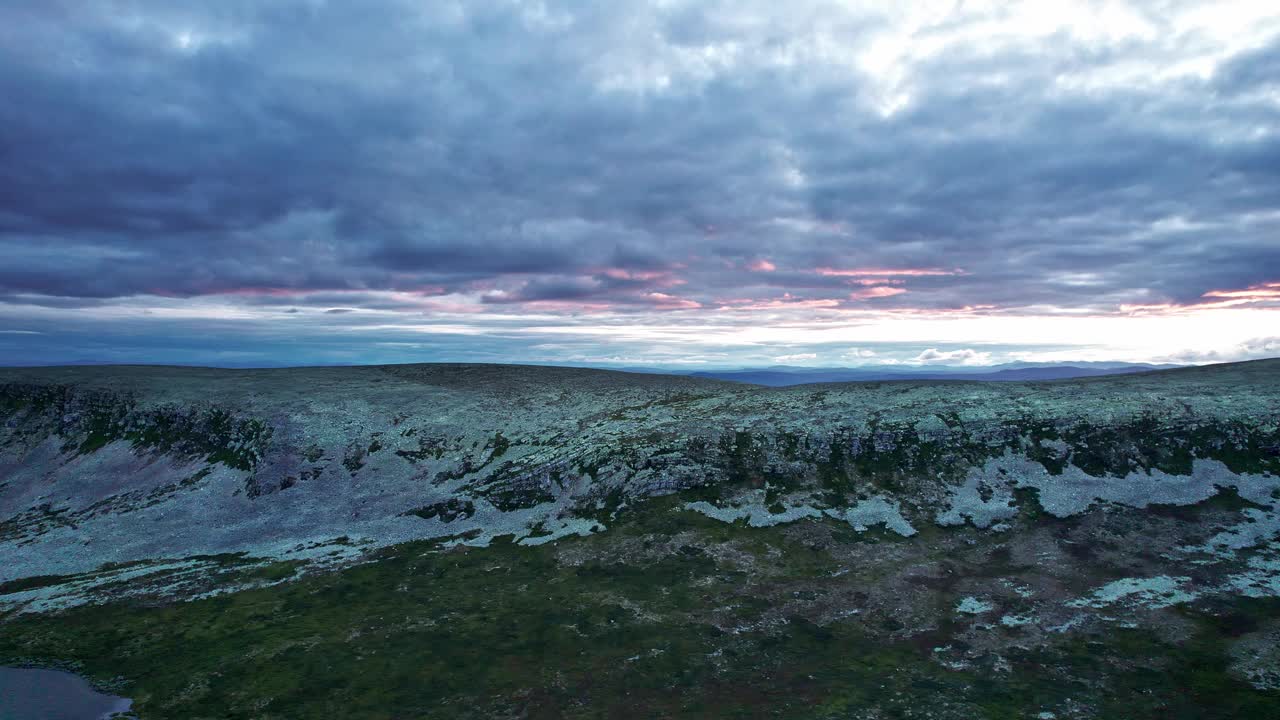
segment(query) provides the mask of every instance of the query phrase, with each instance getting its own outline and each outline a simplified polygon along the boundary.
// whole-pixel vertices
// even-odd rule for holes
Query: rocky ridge
[[[647,497],[694,489],[704,498],[688,506],[709,516],[761,526],[825,515],[861,528],[879,525],[909,537],[923,524],[999,529],[1020,510],[1015,493],[1029,490],[1047,514],[1067,518],[1102,502],[1133,507],[1197,504],[1230,487],[1252,506],[1213,542],[1228,547],[1269,535],[1277,526],[1275,499],[1280,493],[1280,372],[1275,361],[1071,382],[990,385],[973,383],[873,383],[762,389],[688,378],[516,366],[403,366],[247,371],[164,368],[72,368],[5,371],[0,377],[0,542],[0,580],[91,572],[103,565],[241,552],[281,560],[333,545],[339,557],[411,539],[441,537],[479,546],[505,534],[527,545],[606,529],[620,510]]]

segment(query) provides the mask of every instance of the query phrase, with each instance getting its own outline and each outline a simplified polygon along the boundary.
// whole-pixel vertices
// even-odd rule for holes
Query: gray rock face
[[[1196,504],[1230,488],[1248,505],[1235,524],[1188,551],[1228,553],[1272,544],[1280,526],[1280,360],[1054,383],[880,383],[761,388],[701,379],[554,368],[442,365],[237,371],[184,368],[103,367],[0,370],[0,580],[92,572],[104,565],[240,553],[253,557],[350,560],[364,551],[416,538],[453,537],[457,543],[482,544],[504,534],[528,545],[607,529],[620,509],[651,496],[698,488],[702,497],[688,507],[720,520],[764,526],[822,517],[846,523],[859,532],[878,526],[905,538],[930,525],[998,530],[1030,505],[1054,517],[1069,517],[1099,506],[1144,507]]]

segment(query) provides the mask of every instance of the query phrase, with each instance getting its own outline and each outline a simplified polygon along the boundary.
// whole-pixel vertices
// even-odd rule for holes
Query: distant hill
[[[780,366],[764,368],[720,371],[701,371],[688,373],[693,376],[775,387],[817,383],[903,380],[939,380],[1002,381],[1041,381],[1125,374],[1177,368],[1181,366],[1168,364],[1161,365],[1133,363],[1091,363],[1084,362],[1060,365],[1038,365],[1027,363],[1013,363],[981,367],[938,366],[911,368],[896,366],[874,366],[854,368],[809,368]]]

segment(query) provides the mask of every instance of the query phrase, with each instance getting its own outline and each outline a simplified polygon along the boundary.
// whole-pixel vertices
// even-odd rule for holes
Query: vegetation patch
[[[66,450],[84,454],[91,453],[113,442],[126,441],[136,450],[185,459],[201,459],[241,470],[253,470],[267,451],[274,431],[268,424],[256,418],[244,418],[218,407],[183,408],[174,406],[140,408],[131,396],[105,391],[84,391],[65,386],[47,386],[7,383],[0,386],[0,399],[10,415],[26,410],[23,422],[66,439]]]
[[[448,523],[460,519],[470,518],[475,512],[474,504],[470,501],[456,498],[452,498],[448,500],[417,508],[404,513],[426,519],[438,518],[443,522]]]
[[[840,619],[836,609],[870,611],[866,591],[879,582],[872,566],[847,565],[867,544],[830,519],[755,529],[678,510],[689,494],[645,502],[619,514],[611,532],[531,548],[497,540],[488,548],[453,548],[425,541],[384,548],[360,566],[185,603],[128,602],[76,608],[56,615],[10,616],[0,623],[0,657],[76,663],[97,680],[121,676],[141,718],[632,718],[847,718],[873,711],[882,717],[1019,718],[1075,706],[1097,717],[1156,718],[1266,717],[1280,695],[1256,690],[1228,673],[1230,636],[1280,616],[1276,602],[1235,598],[1211,609],[1185,611],[1192,640],[1175,643],[1143,629],[1076,636],[1012,648],[999,660],[983,653],[953,667],[940,661],[940,647],[968,647],[954,621],[925,633],[898,615]],[[242,570],[240,579],[273,582],[296,578],[297,563],[283,562]],[[434,517],[466,509],[444,503],[423,512]],[[942,588],[939,604],[953,608],[960,597]]]

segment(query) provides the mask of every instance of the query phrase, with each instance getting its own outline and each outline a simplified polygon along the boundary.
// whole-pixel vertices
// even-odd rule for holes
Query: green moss
[[[358,445],[352,444],[347,447],[342,462],[344,467],[353,475],[364,467],[367,450],[363,445]]]
[[[428,437],[424,435],[418,435],[418,448],[414,450],[397,449],[395,454],[415,464],[428,458],[439,459],[445,454],[447,446],[446,439],[437,437]],[[411,436],[416,433],[407,432],[405,436]]]
[[[1196,630],[1188,643],[1172,645],[1149,633],[1122,630],[1006,653],[1011,670],[997,673],[984,660],[965,670],[950,670],[936,662],[933,649],[951,629],[942,626],[923,639],[893,640],[856,621],[818,624],[796,608],[820,603],[838,583],[868,581],[833,577],[834,562],[821,548],[794,540],[786,528],[748,528],[677,510],[686,498],[670,496],[621,513],[611,533],[559,542],[584,560],[565,564],[553,546],[529,547],[496,541],[491,548],[446,550],[423,541],[382,550],[372,562],[265,588],[170,605],[132,603],[78,608],[58,615],[10,617],[0,625],[0,657],[76,662],[97,679],[122,676],[142,718],[485,718],[508,715],[535,718],[844,718],[872,712],[881,717],[911,716],[1021,718],[1074,701],[1103,717],[1152,718],[1266,717],[1278,694],[1257,692],[1226,674],[1225,637],[1280,615],[1280,606],[1243,600],[1232,609],[1188,615]],[[727,543],[757,559],[751,573],[719,562],[711,549]],[[616,548],[658,548],[677,535],[691,540],[667,552],[617,561]],[[245,572],[266,582],[292,577],[296,565],[285,561]]]
[[[490,457],[491,461],[501,457],[507,452],[511,444],[509,440],[499,430],[489,444],[492,449]]]
[[[276,582],[293,577],[296,573],[305,563],[298,561],[280,561],[270,563],[244,571],[240,575],[241,581],[257,581]]]
[[[0,595],[8,594],[57,585],[63,584],[74,578],[74,576],[56,575],[42,575],[21,578],[0,583]]]
[[[475,511],[474,505],[471,501],[455,498],[410,510],[404,514],[412,515],[426,519],[440,518],[442,522],[448,523],[460,518],[464,519],[472,516]]]
[[[1190,474],[1194,458],[1219,460],[1235,473],[1253,473],[1280,472],[1280,458],[1267,450],[1280,442],[1280,431],[1260,429],[1257,425],[1238,420],[1215,419],[1190,424],[1147,413],[1101,425],[1079,422],[1062,431],[1061,438],[1069,447],[1068,461],[1088,473],[1097,476],[1123,476],[1131,472],[1157,470],[1172,474]],[[1044,459],[1044,453],[1033,446],[1027,454],[1043,463],[1052,472],[1061,472],[1061,463]]]
[[[191,459],[202,458],[242,470],[252,470],[265,452],[272,435],[272,428],[260,420],[239,417],[217,407],[181,408],[169,406],[140,409],[131,396],[103,391],[85,391],[67,386],[34,386],[9,383],[0,387],[0,400],[10,412],[25,411],[25,422],[64,439],[64,451],[85,454],[94,452],[113,442],[127,442],[136,450]]]

